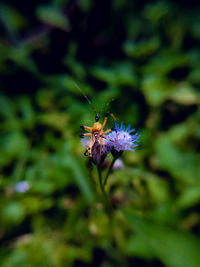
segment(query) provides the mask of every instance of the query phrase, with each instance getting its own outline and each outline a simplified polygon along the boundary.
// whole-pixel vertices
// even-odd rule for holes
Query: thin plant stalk
[[[111,172],[115,162],[117,158],[115,157],[114,157],[109,167],[108,171],[104,180],[104,184],[103,184],[105,188],[105,186],[106,184],[109,176]]]
[[[108,209],[109,211],[111,207],[110,204],[110,203],[108,199],[107,195],[105,191],[104,185],[102,179],[101,168],[100,164],[98,165],[97,166],[98,170],[99,180],[100,188],[105,200],[106,205]]]

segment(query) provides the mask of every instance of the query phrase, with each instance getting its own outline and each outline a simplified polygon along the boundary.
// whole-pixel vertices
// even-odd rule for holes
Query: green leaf
[[[182,151],[172,143],[170,139],[167,135],[162,136],[156,140],[155,144],[155,148],[157,153],[157,157],[159,161],[161,167],[172,174],[173,177],[177,179],[183,180],[189,183],[193,183],[199,181],[200,179],[200,164],[198,155],[194,153],[190,152]]]
[[[111,85],[119,86],[123,85],[136,86],[138,81],[137,82],[137,77],[134,70],[132,65],[127,62],[122,62],[119,64],[115,64],[112,68],[94,67],[91,72],[94,77],[103,81]]]
[[[143,255],[147,258],[151,255],[152,257],[160,260],[164,264],[169,267],[179,267],[188,266],[199,267],[200,258],[199,249],[200,245],[200,241],[193,235],[187,232],[172,228],[169,226],[158,224],[135,214],[131,212],[124,212],[130,226],[134,229],[134,234],[131,238],[128,245],[127,249],[133,253],[139,256],[146,251]],[[136,235],[136,240],[140,239],[138,246],[133,240]],[[141,245],[142,247],[142,252],[141,251]],[[147,250],[149,253],[147,254]]]
[[[157,75],[147,75],[149,76],[145,76],[144,80],[142,82],[142,90],[148,103],[152,106],[158,106],[162,104],[165,99],[167,90],[166,83],[166,81],[162,78]]]
[[[19,11],[5,4],[1,4],[0,7],[0,19],[3,23],[9,33],[9,34],[14,35],[27,24],[27,20],[19,13]]]
[[[94,198],[92,189],[91,188],[90,184],[87,177],[85,175],[83,171],[83,169],[79,163],[75,158],[71,157],[68,158],[68,163],[74,175],[74,178],[80,190],[83,194],[87,200],[87,201],[92,202],[93,198]]]
[[[153,178],[148,180],[147,179],[147,184],[149,191],[150,195],[154,202],[159,203],[167,201],[169,197],[169,194],[167,185],[166,181],[157,178]]]
[[[3,221],[4,219],[6,223],[11,224],[20,223],[23,219],[25,215],[25,210],[23,206],[19,203],[15,201],[10,201],[12,202],[9,202],[4,206],[2,214],[3,218]]]
[[[160,41],[158,37],[154,37],[147,41],[143,41],[138,43],[134,43],[133,41],[127,41],[124,46],[124,50],[127,55],[132,57],[135,58],[142,58],[150,55],[156,51],[159,47],[160,45]]]
[[[39,19],[45,23],[50,24],[50,25],[58,27],[64,30],[69,30],[69,23],[67,18],[58,8],[48,5],[50,6],[42,6],[44,5],[40,6],[39,7],[37,10],[37,15]]]
[[[174,87],[172,89],[169,93],[168,96],[169,99],[173,100],[178,103],[184,105],[190,105],[199,104],[200,102],[200,96],[189,83],[183,82],[185,83],[180,83],[178,84]]]
[[[200,199],[200,186],[193,186],[195,187],[190,187],[185,189],[184,191],[177,200],[176,204],[180,207],[183,208],[187,208],[199,203]]]

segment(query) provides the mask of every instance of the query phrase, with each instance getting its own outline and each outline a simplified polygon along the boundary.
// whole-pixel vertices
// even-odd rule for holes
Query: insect
[[[91,136],[91,138],[84,154],[86,156],[92,157],[93,161],[97,164],[99,164],[101,160],[101,156],[103,155],[103,151],[104,139],[107,139],[106,134],[110,132],[113,129],[109,129],[105,131],[104,132],[104,128],[107,122],[108,118],[109,114],[110,115],[116,120],[115,116],[110,112],[107,112],[104,120],[102,125],[99,121],[100,119],[100,115],[97,113],[96,112],[95,121],[96,121],[93,125],[92,127],[85,126],[81,125],[80,127],[84,130],[88,132],[89,133],[84,133],[79,136],[82,138],[83,138],[87,136]]]
[[[104,140],[107,139],[106,134],[112,131],[114,129],[109,129],[105,131],[104,132],[104,128],[107,122],[109,115],[111,115],[115,121],[116,120],[117,120],[113,114],[110,111],[106,113],[104,120],[102,125],[99,121],[100,117],[99,113],[97,113],[89,98],[85,95],[83,93],[79,86],[74,82],[74,83],[76,87],[83,95],[86,99],[90,106],[92,107],[96,114],[95,117],[95,122],[92,127],[85,126],[81,125],[80,128],[84,130],[88,133],[84,133],[80,134],[80,137],[83,138],[89,136],[92,138],[88,140],[88,144],[86,149],[84,153],[85,156],[89,156],[93,159],[94,163],[99,164],[102,158],[105,146],[106,146]]]

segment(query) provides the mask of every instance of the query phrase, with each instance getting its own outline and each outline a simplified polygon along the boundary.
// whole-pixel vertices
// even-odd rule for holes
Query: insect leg
[[[92,143],[90,142],[87,148],[84,153],[85,156],[87,156],[91,157],[92,155],[91,151],[92,147]]]
[[[120,145],[120,144],[108,138],[106,137],[108,136],[102,135],[101,136],[101,137],[115,144]]]
[[[80,133],[80,138],[84,138],[86,136],[90,136],[92,134],[90,133],[82,133],[81,135]]]
[[[114,120],[118,120],[117,119],[113,114],[114,113],[111,113],[110,111],[106,113],[104,121],[102,125],[103,129],[104,128],[107,122],[108,116],[111,115]]]
[[[104,121],[102,125],[103,129],[104,128],[107,122],[108,116],[112,113],[110,111],[106,113]]]
[[[88,146],[87,150],[88,152],[88,154],[91,158],[92,154],[91,150],[92,152],[93,142],[94,144],[93,140],[91,140]]]
[[[110,129],[107,130],[103,133],[106,134],[110,132],[112,130]]]
[[[91,127],[81,125],[80,128],[88,132],[91,132],[92,127],[91,129]]]
[[[84,153],[85,156],[88,156],[88,149],[86,149]]]

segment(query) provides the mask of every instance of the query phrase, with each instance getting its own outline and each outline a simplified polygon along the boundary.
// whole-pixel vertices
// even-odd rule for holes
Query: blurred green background
[[[10,0],[0,2],[0,201],[0,267],[71,266],[139,266],[200,267],[200,107],[200,6],[197,1],[178,1],[82,0],[68,1],[61,0],[25,2]],[[111,226],[102,203],[102,198],[91,182],[88,169],[87,158],[83,156],[84,149],[80,143],[80,125],[93,125],[95,113],[81,93],[73,83],[77,83],[103,117],[106,111],[111,110],[119,120],[134,127],[141,136],[139,145],[135,152],[125,152],[122,156],[124,169],[112,172],[106,188],[114,208]],[[114,125],[111,117],[107,127]]]

